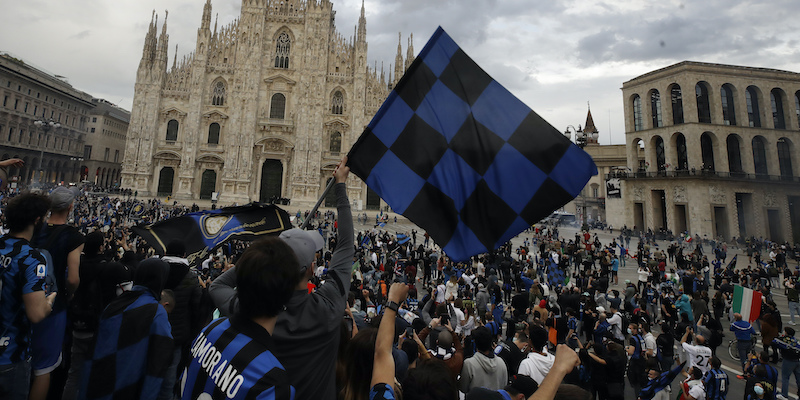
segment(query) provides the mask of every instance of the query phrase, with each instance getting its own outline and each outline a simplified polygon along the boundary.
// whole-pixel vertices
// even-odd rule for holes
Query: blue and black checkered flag
[[[520,101],[479,67],[440,27],[414,61],[350,151],[348,164],[353,172],[388,203],[393,209],[427,231],[452,259],[460,261],[498,247],[576,197],[597,169],[591,157]]]

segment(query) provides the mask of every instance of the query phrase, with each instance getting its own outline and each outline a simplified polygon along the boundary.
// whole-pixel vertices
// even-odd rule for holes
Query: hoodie
[[[518,373],[522,375],[527,375],[537,382],[540,385],[544,378],[549,372],[552,367],[555,360],[555,356],[551,354],[545,349],[542,354],[531,352],[526,359],[521,362]]]
[[[506,386],[508,379],[508,374],[505,362],[500,357],[496,357],[493,353],[487,356],[477,351],[473,356],[464,361],[459,382],[459,388],[463,393],[467,393],[473,388],[478,387],[482,387],[494,390],[499,390]]]

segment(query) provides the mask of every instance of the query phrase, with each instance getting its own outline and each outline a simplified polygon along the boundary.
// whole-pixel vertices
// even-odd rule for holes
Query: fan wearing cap
[[[86,238],[75,227],[67,223],[73,208],[73,203],[80,193],[78,189],[59,186],[47,195],[51,202],[49,219],[33,237],[32,244],[37,248],[47,250],[52,258],[54,276],[58,292],[51,315],[34,328],[31,342],[33,382],[30,395],[31,400],[45,400],[50,386],[50,373],[61,364],[62,352],[67,322],[67,302],[75,293],[80,283],[79,270],[81,256]],[[58,382],[52,382],[53,390],[61,390],[65,382],[64,377]]]
[[[335,370],[341,323],[351,282],[352,263],[354,254],[352,217],[347,192],[346,183],[349,173],[346,156],[334,171],[336,202],[338,213],[338,234],[336,248],[332,256],[327,280],[313,293],[308,293],[307,284],[314,271],[317,254],[323,247],[322,237],[316,232],[290,228],[279,236],[293,251],[299,262],[299,272],[301,278],[286,306],[286,311],[279,315],[273,334],[275,345],[274,354],[287,370],[298,399],[313,399],[332,400],[336,398],[335,379]],[[210,294],[215,304],[223,314],[230,315],[239,309],[239,303],[236,297],[236,267],[220,275],[211,285]]]

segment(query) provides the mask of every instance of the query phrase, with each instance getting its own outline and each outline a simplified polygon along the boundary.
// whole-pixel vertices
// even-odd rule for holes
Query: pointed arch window
[[[701,82],[698,82],[695,87],[696,91],[696,95],[698,118],[699,123],[711,123],[710,106],[708,92],[708,90],[705,84]]]
[[[208,140],[208,144],[219,144],[220,134],[220,124],[218,123],[212,123],[209,127]]]
[[[340,132],[338,131],[334,131],[331,135],[329,149],[331,153],[337,153],[341,152],[342,136]]]
[[[166,137],[165,139],[168,141],[175,141],[177,140],[179,124],[177,120],[173,119],[168,122],[167,126]]]
[[[679,85],[676,84],[671,87],[671,100],[672,106],[673,124],[680,124],[684,123],[683,109],[682,100],[682,94],[681,89]]]
[[[214,86],[212,94],[212,106],[224,106],[226,94],[226,90],[225,83],[219,80]]]
[[[286,32],[282,32],[278,37],[276,45],[275,64],[274,63],[275,68],[281,68],[288,69],[290,64],[289,61],[290,56],[291,40]]]
[[[723,114],[723,121],[725,125],[736,125],[735,110],[734,103],[733,86],[730,84],[724,84],[721,88],[721,102]]]
[[[652,126],[655,128],[662,127],[663,123],[661,107],[661,102],[660,95],[659,91],[654,89],[651,93],[651,104]]]
[[[272,96],[271,100],[270,109],[270,119],[284,119],[285,115],[286,99],[284,95],[280,93],[277,93]]]
[[[751,86],[746,89],[746,99],[749,123],[749,127],[761,127],[760,114],[758,93],[755,87]]]
[[[341,91],[337,91],[332,95],[331,106],[331,113],[340,115],[343,114],[344,104],[344,99],[343,95]]]
[[[642,116],[641,99],[638,94],[633,96],[633,102],[634,130],[639,131],[643,129],[642,122]]]
[[[772,111],[774,126],[775,129],[786,129],[783,106],[783,100],[782,91],[776,88],[770,92],[770,96]]]

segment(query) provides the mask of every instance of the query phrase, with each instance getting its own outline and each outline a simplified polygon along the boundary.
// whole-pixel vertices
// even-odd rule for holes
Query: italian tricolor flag
[[[732,304],[734,313],[738,313],[742,315],[742,319],[749,322],[755,321],[760,315],[762,299],[761,293],[744,287],[739,285],[734,285],[734,296]]]

